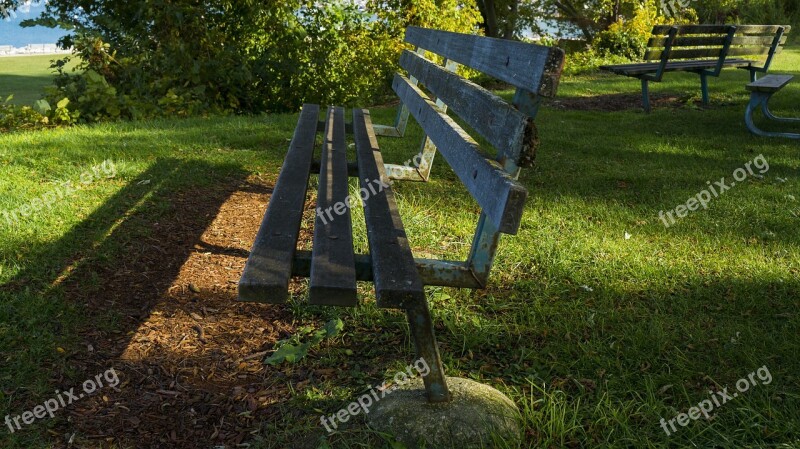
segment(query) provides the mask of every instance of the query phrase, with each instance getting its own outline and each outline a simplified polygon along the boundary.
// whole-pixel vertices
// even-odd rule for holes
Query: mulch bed
[[[105,388],[67,408],[68,420],[61,420],[52,431],[56,447],[103,448],[107,447],[164,448],[232,447],[252,439],[263,423],[281,417],[281,403],[290,398],[289,383],[300,389],[308,382],[309,374],[295,367],[275,368],[263,364],[264,355],[273,348],[276,341],[294,333],[292,317],[284,307],[236,302],[236,286],[270,194],[267,182],[253,177],[206,190],[186,191],[169,199],[169,210],[152,223],[146,213],[133,213],[107,238],[125,246],[124,261],[91,261],[78,267],[62,281],[68,300],[84,305],[88,317],[80,338],[84,349],[69,355],[66,365],[51,380],[56,387],[80,389],[81,382],[114,367],[122,382],[115,388]],[[115,324],[103,323],[111,310],[118,318]],[[313,375],[323,379],[335,373],[318,372]]]

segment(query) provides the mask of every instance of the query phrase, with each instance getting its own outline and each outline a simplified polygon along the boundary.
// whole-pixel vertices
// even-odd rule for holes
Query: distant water
[[[24,20],[37,18],[44,9],[44,6],[35,6],[36,1],[33,6],[31,6],[27,12],[18,10],[5,19],[0,19],[0,45],[10,45],[16,47],[24,47],[29,44],[51,44],[56,43],[58,39],[67,34],[66,30],[41,27],[22,28],[19,24]]]

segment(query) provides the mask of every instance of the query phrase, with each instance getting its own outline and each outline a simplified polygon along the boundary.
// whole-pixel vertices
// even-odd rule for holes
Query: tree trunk
[[[593,22],[584,16],[577,6],[571,3],[567,0],[560,1],[556,0],[554,4],[559,12],[561,12],[563,19],[564,19],[579,27],[586,40],[590,42],[593,40],[594,36]]]
[[[477,4],[480,12],[483,18],[483,26],[485,35],[489,37],[498,37],[498,31],[496,9],[494,0],[477,0]]]
[[[509,14],[507,19],[505,22],[505,28],[504,39],[509,39],[509,40],[514,38],[514,33],[516,30],[516,23],[518,14],[519,4],[519,0],[512,0],[511,2]]]

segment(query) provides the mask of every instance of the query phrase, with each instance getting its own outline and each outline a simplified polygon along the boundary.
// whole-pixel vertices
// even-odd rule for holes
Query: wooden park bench
[[[406,32],[405,41],[417,49],[403,52],[399,64],[409,75],[396,74],[392,86],[402,103],[395,126],[373,126],[368,109],[353,109],[351,122],[346,122],[343,107],[328,107],[321,122],[319,105],[304,105],[281,171],[239,283],[239,300],[282,304],[288,299],[288,284],[292,276],[309,277],[308,303],[322,305],[357,306],[356,280],[374,282],[378,307],[405,309],[418,355],[426,360],[432,371],[423,379],[429,402],[446,402],[449,397],[424,289],[424,285],[485,288],[501,233],[515,234],[519,228],[527,195],[526,188],[516,180],[521,166],[530,164],[537,141],[534,120],[541,98],[555,96],[564,57],[563,50],[525,43],[411,27]],[[464,262],[413,258],[386,169],[400,178],[409,178],[404,172],[428,170],[437,148],[482,210],[469,257]],[[402,136],[410,112],[426,134],[419,167],[385,166],[376,136]],[[370,254],[354,254],[350,208],[355,200],[348,196],[348,176],[360,179]],[[310,173],[319,175],[312,251],[298,251],[297,247]],[[459,76],[455,69],[460,63],[518,88],[512,105],[487,90]],[[498,151],[494,157],[488,156],[470,135],[446,114],[447,107]],[[321,159],[315,160],[315,144],[318,133],[322,132]],[[426,51],[444,57],[443,67],[426,57]],[[348,159],[349,138],[354,142],[355,160]],[[421,84],[431,96],[420,89]]]
[[[750,80],[755,81],[758,73],[766,73],[771,65],[774,55],[780,51],[791,28],[790,26],[757,25],[658,25],[653,28],[651,37],[648,42],[644,59],[652,62],[601,66],[600,69],[627,76],[641,79],[643,104],[645,111],[650,111],[648,82],[661,82],[664,73],[679,71],[696,73],[700,76],[703,105],[708,105],[709,99],[707,76],[719,77],[722,68],[731,67],[748,70],[750,74]],[[755,61],[749,57],[764,58],[762,62]]]
[[[794,77],[790,75],[768,75],[758,80],[750,83],[746,85],[747,90],[751,92],[751,97],[745,111],[745,122],[749,130],[754,134],[766,137],[784,137],[796,139],[800,139],[800,134],[796,133],[774,132],[762,131],[754,125],[752,118],[753,111],[760,106],[765,117],[770,120],[786,123],[800,123],[800,118],[783,118],[774,116],[769,109],[768,103],[773,94],[777,92],[787,85]]]

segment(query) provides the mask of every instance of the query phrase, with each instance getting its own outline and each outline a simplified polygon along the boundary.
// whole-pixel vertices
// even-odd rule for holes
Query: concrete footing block
[[[496,389],[469,379],[448,377],[447,381],[452,400],[446,403],[427,403],[422,380],[418,378],[402,386],[372,407],[366,418],[369,426],[376,431],[391,435],[410,449],[419,448],[433,449],[448,448],[469,449],[503,447],[518,447],[521,435],[519,410],[509,398]]]

